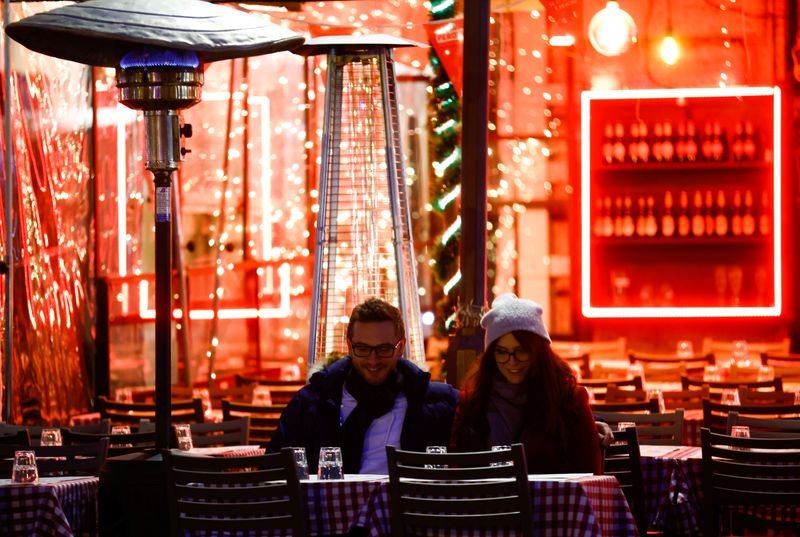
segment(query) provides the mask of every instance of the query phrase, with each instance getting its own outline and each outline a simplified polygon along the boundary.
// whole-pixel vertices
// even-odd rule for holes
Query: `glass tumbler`
[[[15,483],[38,484],[38,471],[36,461],[35,452],[26,450],[24,451],[15,451],[12,472],[12,481]]]
[[[298,479],[309,479],[309,472],[308,468],[306,452],[304,447],[293,447],[293,456],[297,475]]]
[[[511,451],[511,445],[491,445],[491,451]],[[490,463],[490,466],[513,466],[513,461],[503,461],[505,462],[494,463]]]
[[[318,479],[323,480],[344,479],[343,464],[341,449],[340,447],[321,447],[319,455],[318,475]]]
[[[190,425],[188,424],[174,424],[177,441],[177,446],[179,450],[186,451],[191,450],[193,447]]]
[[[62,435],[60,429],[52,428],[42,429],[40,445],[42,446],[62,446],[63,444]]]

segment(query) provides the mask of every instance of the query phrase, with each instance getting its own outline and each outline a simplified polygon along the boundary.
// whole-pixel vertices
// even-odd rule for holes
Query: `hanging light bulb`
[[[599,53],[606,56],[617,56],[625,52],[636,39],[637,28],[634,20],[627,12],[621,9],[617,1],[608,1],[605,7],[596,13],[589,22],[588,35],[590,42],[595,50]]]
[[[680,56],[680,48],[677,41],[670,31],[664,37],[661,42],[659,49],[660,56],[663,62],[671,66],[676,64]]]

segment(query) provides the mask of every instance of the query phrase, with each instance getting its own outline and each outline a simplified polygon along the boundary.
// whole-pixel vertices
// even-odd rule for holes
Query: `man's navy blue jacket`
[[[340,411],[343,384],[352,367],[350,357],[344,357],[325,369],[314,374],[307,385],[296,394],[282,414],[278,427],[269,445],[269,451],[277,451],[284,447],[305,447],[310,473],[316,473],[320,446],[342,446],[341,434]],[[448,445],[454,412],[459,400],[458,391],[450,385],[430,381],[430,374],[421,370],[408,360],[400,359],[397,366],[403,380],[403,388],[408,404],[401,434],[400,450],[423,451],[430,445]]]

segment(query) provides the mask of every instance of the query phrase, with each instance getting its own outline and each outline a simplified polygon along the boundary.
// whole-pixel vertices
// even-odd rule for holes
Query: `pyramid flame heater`
[[[404,172],[393,56],[393,48],[425,45],[387,35],[321,37],[310,40],[294,52],[305,55],[328,53],[325,113],[321,153],[322,159],[317,220],[312,311],[308,358],[309,371],[315,360],[324,360],[333,353],[347,353],[346,330],[349,314],[353,307],[369,297],[380,297],[398,306],[403,315],[406,331],[406,347],[403,356],[425,367],[414,250],[411,235],[410,214]]]
[[[187,151],[181,145],[181,139],[191,137],[191,125],[182,125],[179,111],[200,102],[203,79],[203,63],[294,49],[303,43],[303,37],[259,18],[234,9],[198,0],[91,0],[30,16],[5,27],[9,36],[34,51],[85,64],[115,67],[120,101],[131,108],[143,111],[146,129],[146,168],[153,173],[156,193],[155,208],[155,269],[156,449],[169,447],[171,422],[171,192],[171,176]]]

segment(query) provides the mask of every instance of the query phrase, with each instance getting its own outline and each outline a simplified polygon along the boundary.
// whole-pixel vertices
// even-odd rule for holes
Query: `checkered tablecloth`
[[[701,445],[700,434],[700,430],[703,426],[703,417],[702,410],[696,409],[686,410],[684,414],[683,431],[683,444],[687,446],[695,446],[699,447]]]
[[[641,461],[645,506],[648,524],[650,528],[662,530],[675,535],[699,535],[703,524],[702,511],[703,490],[702,485],[702,461],[701,448],[692,446],[641,446]]]
[[[625,498],[615,478],[610,476],[592,476],[580,479],[557,481],[531,481],[533,517],[532,523],[536,534],[545,537],[621,537],[638,535],[635,523]],[[388,481],[382,481],[372,490],[373,494],[367,498],[367,503],[360,508],[354,524],[368,530],[370,537],[386,537],[391,535]],[[312,534],[318,533],[312,529]]]
[[[8,479],[0,480],[0,534],[12,537],[40,537],[86,535],[96,535],[98,524],[97,498],[99,482],[97,477],[64,477],[60,478],[41,478],[38,485],[24,485],[12,484]]]

